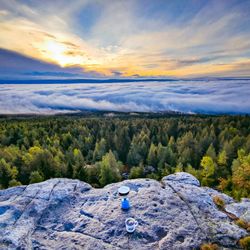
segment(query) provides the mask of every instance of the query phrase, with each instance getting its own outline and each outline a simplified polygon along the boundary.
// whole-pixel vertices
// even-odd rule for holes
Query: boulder
[[[240,238],[247,235],[246,231],[240,228],[223,212],[217,208],[212,199],[213,192],[209,189],[200,187],[198,180],[190,174],[184,173],[177,173],[163,178],[161,182],[149,179],[126,180],[122,182],[108,185],[100,189],[93,188],[88,184],[78,180],[64,179],[52,179],[36,184],[25,186],[15,187],[0,191],[0,249],[116,249],[138,249],[142,250],[165,249],[186,249],[198,249],[203,242],[213,242],[225,248],[233,249],[237,247],[237,243]],[[129,199],[131,207],[127,212],[120,209],[121,197],[118,193],[118,189],[122,184],[130,187]],[[138,220],[138,226],[133,234],[126,233],[125,221],[128,216]]]

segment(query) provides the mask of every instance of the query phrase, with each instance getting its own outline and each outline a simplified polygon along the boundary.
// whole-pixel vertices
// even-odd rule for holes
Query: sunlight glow
[[[44,45],[42,47],[42,52],[44,56],[45,57],[49,60],[51,60],[57,63],[61,66],[64,67],[68,65],[72,64],[71,59],[66,54],[65,56],[66,48],[63,44],[62,44],[52,40],[48,40],[50,41],[46,41]]]

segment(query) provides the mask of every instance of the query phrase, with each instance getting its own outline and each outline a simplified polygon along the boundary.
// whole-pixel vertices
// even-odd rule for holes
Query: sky
[[[72,1],[60,0],[18,0],[0,0],[0,79],[57,78],[164,78],[227,77],[248,77],[250,73],[250,0],[245,0],[114,0],[76,0]]]

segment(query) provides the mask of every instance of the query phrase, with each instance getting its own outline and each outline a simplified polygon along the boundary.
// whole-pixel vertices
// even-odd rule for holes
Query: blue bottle
[[[129,199],[127,198],[123,198],[121,202],[121,208],[124,210],[128,210],[130,207]]]

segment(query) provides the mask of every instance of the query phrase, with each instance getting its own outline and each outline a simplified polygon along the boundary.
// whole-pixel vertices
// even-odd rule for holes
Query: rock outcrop
[[[227,211],[238,216],[244,216],[249,219],[249,200],[243,200],[244,204],[238,203],[228,196],[206,187],[200,187],[199,181],[191,175],[186,173],[177,173],[163,178],[161,182],[149,179],[142,179],[128,180],[118,183],[111,184],[101,189],[92,188],[89,184],[77,180],[65,179],[51,179],[41,183],[24,186],[15,187],[0,191],[0,249],[116,249],[151,249],[178,249],[198,249],[203,242],[213,242],[226,249],[237,249],[237,243],[240,238],[246,236],[247,232],[243,229],[238,227],[224,212],[219,210],[213,201],[213,195],[220,196],[225,202]],[[120,209],[121,198],[116,190],[122,185],[128,185],[131,190],[128,196],[132,205],[129,211],[125,212]],[[129,216],[134,218],[140,223],[133,234],[127,234],[124,222]]]

